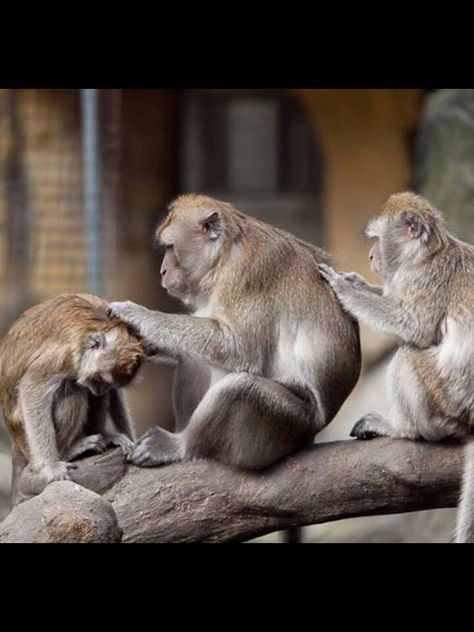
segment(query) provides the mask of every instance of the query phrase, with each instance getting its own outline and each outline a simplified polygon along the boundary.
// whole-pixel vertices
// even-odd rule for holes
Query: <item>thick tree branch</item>
[[[159,468],[142,469],[126,465],[118,450],[79,461],[74,478],[76,482],[100,494],[112,504],[124,542],[214,542],[239,541],[291,526],[315,524],[349,517],[403,512],[453,506],[457,504],[463,457],[461,444],[430,444],[382,438],[370,441],[348,441],[319,444],[292,456],[273,468],[259,473],[241,472],[218,463],[204,460],[170,465]],[[15,529],[21,534],[22,524],[28,506],[36,507],[42,494],[16,507],[8,518],[9,539],[15,538]],[[4,538],[3,522],[0,526],[0,543]]]

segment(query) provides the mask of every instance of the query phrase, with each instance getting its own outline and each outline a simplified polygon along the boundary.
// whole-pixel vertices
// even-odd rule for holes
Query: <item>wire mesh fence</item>
[[[62,292],[100,291],[100,278],[93,282],[90,269],[91,249],[96,245],[100,254],[95,277],[103,275],[106,270],[114,265],[115,249],[115,219],[118,200],[120,135],[120,90],[97,91],[98,108],[95,121],[90,121],[98,152],[84,152],[84,127],[88,124],[80,90],[0,90],[0,326],[2,331],[26,306]],[[97,176],[97,222],[86,221],[86,201],[87,173]]]

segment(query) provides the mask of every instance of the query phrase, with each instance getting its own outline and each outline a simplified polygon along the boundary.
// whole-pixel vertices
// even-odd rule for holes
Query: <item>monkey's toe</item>
[[[350,436],[362,440],[368,440],[380,436],[380,434],[374,430],[370,428],[368,420],[366,418],[362,418],[355,424],[350,433]]]
[[[107,447],[107,444],[102,434],[97,434],[93,435],[89,435],[77,441],[69,450],[64,457],[68,461],[72,461],[79,457],[83,458],[90,455],[96,454],[100,454],[106,451]]]
[[[132,453],[128,460],[135,465],[142,467],[152,467],[174,462],[181,460],[181,456],[178,436],[171,433],[159,427],[155,427],[148,431],[135,445]]]
[[[113,446],[119,447],[128,460],[131,456],[133,452],[135,445],[133,441],[125,434],[121,433],[122,434],[110,435],[105,437],[106,447]]]

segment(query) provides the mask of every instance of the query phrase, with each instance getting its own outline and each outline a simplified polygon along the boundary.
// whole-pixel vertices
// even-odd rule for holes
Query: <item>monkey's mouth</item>
[[[104,394],[110,389],[112,385],[100,378],[94,377],[96,378],[91,378],[88,382],[88,386],[91,391],[94,395],[99,396]]]

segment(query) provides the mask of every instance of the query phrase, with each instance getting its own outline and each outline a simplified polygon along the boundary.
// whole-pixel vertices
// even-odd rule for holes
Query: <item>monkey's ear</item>
[[[209,239],[214,240],[218,238],[221,233],[222,229],[222,223],[220,214],[216,211],[201,221],[201,228],[203,233],[207,235]]]
[[[404,211],[402,214],[402,220],[407,236],[411,239],[419,239],[423,237],[426,233],[427,227],[423,219],[420,215],[415,212],[411,211]]]
[[[86,349],[99,349],[105,347],[106,341],[105,334],[101,332],[93,332],[88,335],[86,342]]]

